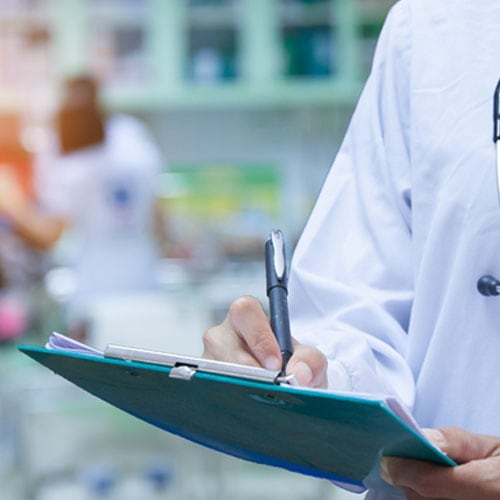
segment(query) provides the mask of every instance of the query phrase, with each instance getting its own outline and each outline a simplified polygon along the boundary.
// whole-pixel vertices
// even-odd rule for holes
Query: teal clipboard
[[[86,391],[132,415],[169,432],[221,452],[250,461],[279,467],[308,475],[331,480],[356,487],[372,487],[389,488],[377,473],[380,456],[385,455],[414,458],[451,466],[456,464],[389,409],[383,400],[369,400],[322,391],[311,390],[211,373],[197,372],[189,378],[172,377],[173,368],[156,364],[85,355],[29,346],[20,346],[19,350]]]

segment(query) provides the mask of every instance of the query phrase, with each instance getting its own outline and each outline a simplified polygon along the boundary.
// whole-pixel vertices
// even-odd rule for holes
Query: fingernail
[[[436,429],[431,429],[425,428],[427,429],[423,429],[423,432],[427,438],[428,439],[435,445],[440,448],[442,448],[446,445],[446,441],[444,436],[441,431],[440,431]]]
[[[311,369],[306,363],[301,361],[296,364],[293,368],[293,373],[301,386],[307,386],[311,384],[313,378],[313,374]]]
[[[273,370],[280,370],[282,365],[282,360],[274,356],[271,356],[266,358],[264,362],[264,366],[266,369]]]
[[[389,484],[393,486],[393,482],[391,477],[390,477],[387,460],[383,457],[380,464],[380,474],[383,480]]]

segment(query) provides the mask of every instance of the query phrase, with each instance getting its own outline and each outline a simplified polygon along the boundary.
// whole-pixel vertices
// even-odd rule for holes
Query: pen
[[[282,232],[278,230],[273,230],[266,241],[265,248],[266,278],[266,290],[269,300],[271,327],[279,345],[282,357],[282,374],[285,375],[286,370],[286,366],[293,352],[289,320],[287,297],[288,293],[287,286],[287,270],[284,241]]]

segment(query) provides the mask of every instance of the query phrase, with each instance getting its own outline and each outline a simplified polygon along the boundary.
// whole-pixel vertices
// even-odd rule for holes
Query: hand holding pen
[[[280,261],[274,262],[274,248],[281,248],[278,242],[269,252],[268,262],[270,266],[276,266],[277,276],[269,275],[268,288],[275,290],[269,299],[270,303],[274,303],[270,321],[258,299],[250,296],[242,296],[233,301],[229,308],[227,316],[221,324],[208,328],[203,337],[204,348],[203,357],[217,360],[263,367],[273,370],[281,370],[285,367],[287,375],[293,374],[300,386],[327,388],[326,370],[327,362],[323,353],[314,347],[292,340],[287,330],[288,320],[288,309],[282,301],[286,294],[286,279],[279,281],[278,276],[287,277],[286,266],[282,275]],[[278,334],[273,333],[272,324],[282,324],[278,328],[274,327]],[[282,312],[286,310],[286,319],[281,313],[277,315],[275,308]],[[278,316],[285,321],[280,323]],[[271,286],[272,282],[280,286]],[[277,252],[276,257],[282,254]],[[278,341],[277,336],[283,339]]]

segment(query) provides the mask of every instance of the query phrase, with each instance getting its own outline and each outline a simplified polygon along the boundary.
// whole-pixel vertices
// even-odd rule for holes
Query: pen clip
[[[275,272],[278,279],[280,281],[284,280],[286,267],[285,264],[285,259],[284,242],[282,232],[279,230],[273,230],[271,233],[271,240],[273,248],[273,263]]]

